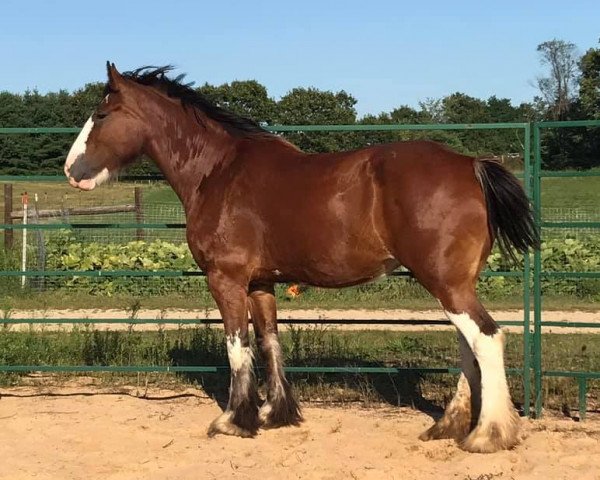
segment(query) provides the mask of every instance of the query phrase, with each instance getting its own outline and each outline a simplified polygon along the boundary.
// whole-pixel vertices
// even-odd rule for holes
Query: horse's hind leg
[[[461,443],[461,447],[468,451],[485,453],[514,447],[519,441],[519,417],[513,406],[509,393],[504,366],[504,336],[496,323],[479,302],[472,287],[461,289],[450,289],[439,297],[447,316],[463,336],[478,362],[481,378],[481,408],[476,426]]]
[[[267,399],[260,409],[259,418],[264,428],[272,428],[287,425],[298,425],[302,420],[300,410],[283,370],[283,360],[277,332],[276,307],[273,285],[251,286],[249,295],[251,316],[255,331],[258,345],[261,356],[266,365],[267,377]]]
[[[475,426],[479,416],[481,401],[481,378],[479,366],[463,334],[459,331],[458,336],[461,358],[461,372],[456,393],[449,405],[447,406],[443,416],[431,427],[420,435],[420,439],[425,441],[439,439],[452,438],[460,442],[464,440]]]

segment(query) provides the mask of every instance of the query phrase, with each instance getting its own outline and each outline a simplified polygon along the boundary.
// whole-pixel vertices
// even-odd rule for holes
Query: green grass
[[[117,295],[111,297],[93,296],[80,292],[59,291],[57,292],[37,292],[25,295],[15,294],[3,295],[2,303],[13,309],[127,309],[134,303],[139,302],[144,309],[211,309],[216,307],[213,299],[206,295],[191,296],[171,294],[162,296],[144,297]],[[372,298],[367,301],[359,302],[350,293],[343,296],[305,299],[290,299],[282,295],[278,296],[277,303],[279,309],[351,309],[355,308],[370,309],[389,309],[434,310],[441,312],[439,304],[434,298],[398,298],[382,300],[378,298]],[[598,309],[598,302],[571,297],[550,297],[544,296],[544,310],[587,310],[594,311]],[[523,301],[519,298],[510,297],[505,299],[483,300],[485,307],[489,310],[514,309],[523,309]]]
[[[581,208],[581,207],[590,206],[596,207],[596,213],[600,208],[600,176],[591,177],[557,178],[543,178],[541,183],[542,205],[546,207]],[[596,169],[595,172],[600,174],[600,170]]]
[[[179,201],[171,187],[163,182],[113,182],[89,192],[81,191],[73,188],[66,182],[13,182],[13,208],[18,211],[21,207],[21,194],[27,192],[33,205],[34,194],[38,193],[38,205],[40,209],[51,209],[65,207],[134,204],[134,187],[141,187],[143,192],[143,199],[147,204],[158,203],[174,203]],[[0,209],[4,211],[4,196],[0,195]]]
[[[145,201],[149,204],[156,203],[179,203],[179,199],[174,191],[170,186],[163,184],[157,184],[155,187],[144,192],[144,197]]]
[[[58,182],[13,182],[13,207],[16,211],[21,209],[21,194],[27,191],[32,205],[36,192],[38,196],[38,205],[40,209],[51,209],[64,207],[87,206],[113,205],[117,204],[134,203],[133,189],[134,185],[130,183],[116,183],[95,190],[91,192],[84,192],[73,188],[65,181],[64,183]],[[0,199],[0,206],[4,211],[4,195]]]
[[[227,365],[227,356],[222,331],[207,326],[155,332],[137,332],[133,327],[126,331],[98,331],[88,325],[71,330],[15,332],[6,327],[0,336],[0,364],[9,365],[181,365]],[[287,366],[363,366],[438,367],[459,366],[459,353],[455,333],[445,332],[342,331],[329,328],[294,328],[281,334],[282,348]],[[368,375],[364,374],[295,374],[289,375],[301,399],[334,402],[359,401],[424,406],[443,405],[451,398],[456,380],[455,375],[437,374]],[[596,353],[600,347],[600,335],[580,334],[569,335],[547,334],[543,337],[544,369],[559,369],[600,371],[600,358]],[[228,380],[227,374],[161,374],[147,374],[148,379],[156,382],[199,383],[210,393],[218,396],[227,394]],[[545,379],[546,408],[572,409],[577,407],[577,388],[573,379]],[[508,368],[522,368],[523,349],[521,334],[507,334],[506,363]],[[598,408],[600,382],[589,380],[588,406]],[[523,387],[520,376],[511,376],[510,381],[515,403],[522,403]],[[95,374],[109,382],[124,382],[138,377],[125,374]],[[3,385],[19,385],[25,377],[19,374],[1,374],[0,381]]]

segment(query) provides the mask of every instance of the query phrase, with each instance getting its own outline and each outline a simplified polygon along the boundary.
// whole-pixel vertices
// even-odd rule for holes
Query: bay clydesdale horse
[[[495,240],[512,256],[514,250],[524,253],[539,243],[529,203],[517,179],[495,161],[464,156],[429,141],[413,141],[373,146],[350,152],[308,154],[253,122],[215,106],[177,78],[168,78],[169,67],[145,68],[122,74],[109,63],[105,96],[83,128],[69,152],[64,169],[70,185],[83,190],[94,189],[143,154],[154,161],[184,205],[187,222],[187,240],[194,259],[207,276],[208,285],[223,317],[231,373],[230,396],[226,410],[210,424],[209,433],[253,437],[259,428],[298,424],[303,418],[283,370],[281,348],[278,340],[274,283],[295,282],[324,287],[339,287],[362,284],[387,274],[404,265],[437,300],[458,330],[462,370],[456,393],[442,418],[421,435],[421,439],[455,438],[466,451],[489,452],[515,447],[519,440],[519,419],[511,401],[504,369],[502,331],[477,299],[475,285]],[[248,334],[250,314],[260,352],[267,368],[267,397],[260,408],[253,368],[253,357]]]

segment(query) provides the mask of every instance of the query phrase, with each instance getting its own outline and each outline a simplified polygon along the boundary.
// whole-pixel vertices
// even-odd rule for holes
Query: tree
[[[443,117],[447,123],[487,123],[489,120],[486,102],[460,92],[456,92],[442,99]],[[447,133],[448,143],[460,151],[467,154],[478,155],[491,153],[488,142],[496,132],[466,131],[453,131]]]
[[[444,112],[444,108],[442,99],[427,98],[426,100],[419,102],[420,112],[420,116],[424,123],[447,123]]]
[[[600,119],[600,48],[591,48],[581,57],[580,64],[581,75],[579,83],[579,106],[583,118],[590,119]],[[579,156],[581,160],[582,166],[587,168],[600,165],[600,160],[598,152],[600,152],[600,128],[581,130],[582,137]]]
[[[324,91],[313,88],[295,88],[282,97],[277,104],[276,123],[290,125],[308,124],[317,125],[355,124],[356,120],[355,98],[343,90],[338,92]],[[299,132],[286,134],[287,138],[304,150],[312,152],[319,152],[338,151],[355,147],[355,135],[330,132]]]
[[[361,118],[357,123],[363,125],[413,124],[421,123],[419,112],[410,106],[403,105],[394,109],[389,113],[383,112],[378,115],[372,115],[368,114]],[[418,136],[420,132],[401,130],[396,130],[392,131],[373,131],[355,132],[353,149],[371,145],[387,143],[398,141],[408,140]]]
[[[98,105],[104,96],[105,87],[105,83],[101,82],[94,83],[87,83],[84,87],[77,90],[70,95],[70,107],[68,115],[69,126],[82,126]]]
[[[537,85],[548,107],[550,115],[553,120],[559,120],[564,119],[571,106],[575,92],[578,70],[578,56],[576,46],[572,43],[556,39],[541,43],[537,47],[541,64],[549,67],[548,76],[537,78]]]
[[[392,110],[389,115],[390,123],[409,124],[416,124],[421,123],[422,117],[418,111],[411,107],[406,105],[403,105]]]
[[[312,88],[295,88],[281,98],[277,106],[277,122],[281,124],[290,124],[294,125],[303,124],[351,124],[356,122],[356,113],[355,106],[357,102],[353,96],[342,90],[338,92],[324,91]]]
[[[456,92],[446,97],[442,100],[442,104],[445,118],[447,123],[482,123],[488,120],[485,101],[475,98],[460,92]]]
[[[249,80],[245,81],[235,81],[217,86],[206,84],[196,89],[209,100],[217,105],[229,110],[237,114],[250,118],[259,123],[272,124],[275,115],[276,103],[273,99],[269,97],[266,87],[255,80]]]
[[[580,64],[581,75],[579,83],[579,99],[582,110],[586,117],[590,119],[600,119],[600,48],[591,48],[581,57]]]
[[[15,159],[22,157],[27,139],[26,135],[2,135],[0,138],[0,171],[4,174],[12,174],[16,173],[14,166]],[[24,125],[26,120],[22,105],[22,99],[20,95],[7,92],[0,92],[0,127],[12,127]]]

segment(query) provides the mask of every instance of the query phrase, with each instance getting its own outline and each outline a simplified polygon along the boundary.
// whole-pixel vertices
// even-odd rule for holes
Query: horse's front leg
[[[247,284],[221,271],[210,271],[208,275],[208,282],[211,293],[215,299],[223,319],[226,337],[227,350],[231,371],[229,397],[228,405],[225,411],[211,423],[207,434],[211,437],[219,433],[243,437],[251,437],[256,434],[259,426],[258,411],[258,397],[253,367],[253,356],[248,337],[248,315]]]
[[[303,420],[299,406],[295,399],[290,385],[285,377],[283,366],[283,359],[277,330],[276,307],[273,284],[269,285],[251,285],[249,297],[250,301],[250,311],[260,353],[266,365],[267,379],[267,397],[259,412],[260,421],[264,428],[271,428],[288,425],[297,425]]]

